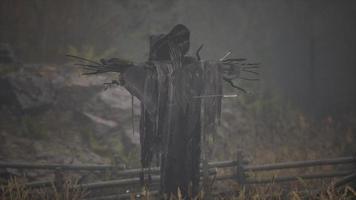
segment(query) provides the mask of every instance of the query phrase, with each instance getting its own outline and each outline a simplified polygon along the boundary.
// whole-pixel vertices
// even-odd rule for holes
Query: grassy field
[[[323,186],[318,190],[291,190],[287,192],[280,185],[270,184],[266,186],[242,188],[235,184],[234,189],[226,193],[211,193],[207,194],[202,192],[196,197],[190,199],[198,199],[241,200],[260,200],[281,199],[302,200],[300,199],[331,200],[351,200],[356,198],[356,192],[354,188],[347,186],[336,190],[332,183]],[[15,179],[11,179],[7,184],[2,186],[0,196],[2,200],[83,200],[90,195],[90,192],[82,189],[70,189],[78,183],[72,179],[65,180],[63,185],[53,185],[48,189],[33,189],[33,190],[26,188],[24,183],[20,180]],[[149,192],[151,191],[144,191],[141,193],[132,193],[130,199],[137,199],[137,194],[141,194],[139,199],[149,200],[150,199],[157,199],[157,196]],[[178,190],[178,196],[173,196],[169,199],[176,200],[183,200],[182,196]]]

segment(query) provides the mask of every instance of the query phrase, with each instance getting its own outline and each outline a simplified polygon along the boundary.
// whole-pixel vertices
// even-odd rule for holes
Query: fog
[[[233,58],[246,58],[249,63],[259,63],[258,76],[259,81],[236,81],[238,85],[247,90],[248,94],[241,93],[224,84],[224,93],[238,94],[236,99],[224,99],[222,123],[208,145],[208,160],[234,159],[238,148],[249,154],[252,163],[271,162],[292,159],[314,159],[324,157],[349,155],[355,152],[356,127],[356,0],[156,0],[63,0],[59,1],[41,0],[26,1],[20,0],[0,0],[0,141],[5,141],[0,147],[0,161],[22,161],[60,163],[123,163],[130,167],[139,167],[139,124],[140,106],[137,99],[131,104],[131,95],[122,87],[110,87],[107,91],[103,84],[117,78],[117,75],[80,76],[84,69],[74,66],[74,61],[68,58],[66,54],[76,55],[93,60],[105,58],[118,58],[140,63],[147,61],[149,54],[149,36],[156,34],[167,33],[177,24],[183,24],[190,29],[190,47],[189,54],[194,56],[200,45],[204,45],[200,53],[203,60],[218,60],[231,50]],[[33,174],[34,181],[43,174]],[[7,54],[11,55],[8,61]]]
[[[44,1],[34,1],[28,2],[3,0],[1,4],[1,33],[0,42],[9,44],[15,49],[15,53],[22,62],[65,62],[64,54],[70,46],[80,49],[86,46],[93,46],[97,55],[110,49],[115,49],[110,56],[123,57],[137,62],[147,60],[148,50],[148,36],[152,34],[166,32],[175,24],[182,23],[190,28],[192,37],[191,53],[194,53],[200,44],[204,44],[202,55],[204,59],[218,59],[231,49],[234,56],[245,58],[261,63],[262,69],[261,87],[279,91],[285,96],[310,111],[320,114],[346,112],[354,110],[356,101],[355,88],[356,18],[356,3],[351,0],[311,0],[291,1],[279,0],[265,1],[261,0],[217,1],[114,1],[62,1],[58,2]]]

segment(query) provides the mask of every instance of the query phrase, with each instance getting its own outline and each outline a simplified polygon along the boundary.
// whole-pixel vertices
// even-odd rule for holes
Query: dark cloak
[[[142,167],[146,168],[149,167],[154,155],[157,154],[161,159],[161,190],[165,193],[176,193],[178,186],[185,195],[188,191],[188,187],[191,183],[193,195],[198,192],[199,182],[200,149],[201,133],[202,126],[207,127],[213,128],[216,121],[220,115],[221,97],[214,97],[202,100],[199,96],[217,94],[221,94],[222,90],[221,86],[220,67],[218,63],[204,62],[200,62],[189,57],[185,57],[180,68],[175,68],[173,76],[170,76],[170,71],[173,67],[171,62],[160,61],[147,63],[141,66],[137,66],[130,68],[123,75],[125,82],[125,87],[141,101],[140,139],[141,143],[141,157]],[[204,108],[204,121],[201,120],[201,108]]]
[[[143,168],[149,168],[154,156],[160,157],[161,177],[161,193],[176,193],[179,187],[185,197],[191,191],[192,196],[197,195],[199,188],[199,177],[201,146],[201,136],[202,126],[206,130],[213,130],[215,123],[220,116],[221,106],[221,97],[200,98],[205,95],[222,95],[222,88],[221,67],[219,63],[201,61],[185,55],[189,48],[189,31],[184,25],[176,25],[168,35],[160,35],[151,39],[150,61],[138,66],[133,66],[127,69],[122,75],[125,88],[133,95],[137,97],[141,102],[140,134],[141,150],[141,162]],[[204,113],[204,120],[200,119],[202,108]]]

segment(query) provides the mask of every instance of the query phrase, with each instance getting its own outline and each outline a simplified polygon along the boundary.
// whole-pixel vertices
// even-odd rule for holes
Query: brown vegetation
[[[85,198],[88,194],[86,191],[79,188],[73,188],[74,185],[77,185],[77,181],[67,178],[62,185],[57,185],[56,187],[53,183],[51,187],[47,189],[43,188],[37,189],[32,189],[26,186],[24,182],[15,178],[9,180],[7,184],[1,186],[0,193],[1,200],[59,200],[81,200]]]

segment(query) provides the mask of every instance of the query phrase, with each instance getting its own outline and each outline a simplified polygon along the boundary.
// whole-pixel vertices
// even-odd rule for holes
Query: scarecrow
[[[167,34],[156,35],[150,37],[150,49],[148,62],[137,64],[117,58],[103,59],[99,62],[92,61],[82,58],[71,56],[86,62],[78,64],[90,70],[87,75],[109,72],[119,72],[119,80],[109,84],[118,84],[126,88],[131,94],[139,99],[141,103],[140,130],[141,156],[142,168],[150,168],[153,160],[157,158],[160,164],[160,191],[164,194],[176,194],[179,188],[184,197],[195,196],[199,191],[200,169],[202,133],[210,131],[214,132],[216,125],[220,119],[221,109],[221,100],[224,96],[222,87],[223,80],[242,92],[246,91],[234,84],[233,80],[239,77],[240,72],[249,67],[242,63],[246,59],[228,59],[229,53],[219,60],[215,61],[205,61],[201,60],[199,53],[203,46],[200,46],[194,57],[186,55],[190,45],[190,32],[184,25],[178,24]],[[140,179],[145,179],[143,174]]]

